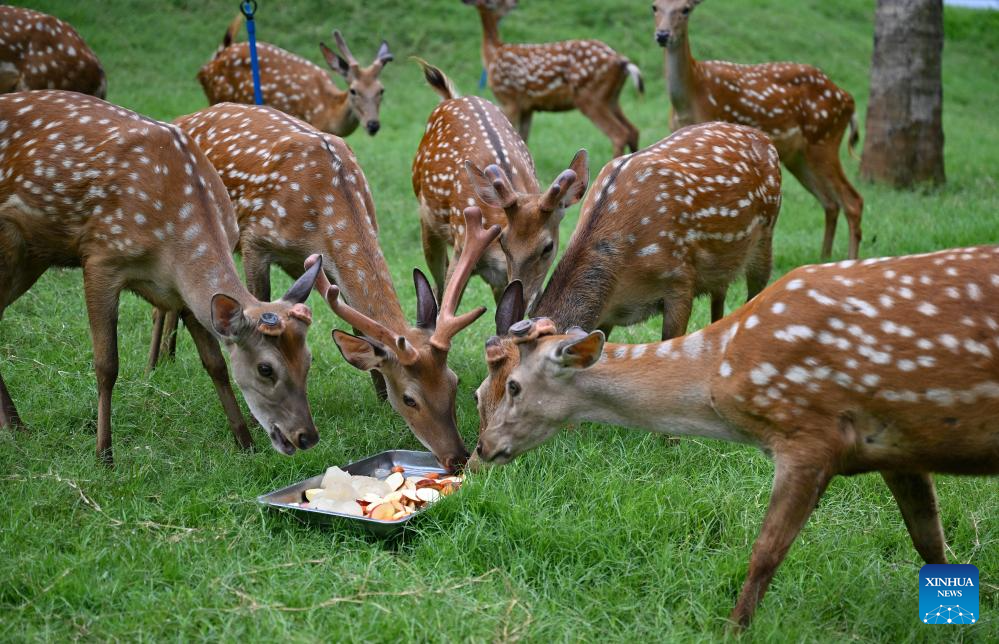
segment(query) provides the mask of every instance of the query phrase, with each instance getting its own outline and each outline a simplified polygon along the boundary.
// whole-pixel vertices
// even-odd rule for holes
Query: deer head
[[[689,18],[694,8],[703,0],[654,0],[652,7],[655,23],[655,39],[660,46],[672,48],[683,42],[686,36]]]
[[[348,85],[348,103],[351,111],[362,124],[370,135],[375,135],[380,128],[379,110],[384,93],[384,88],[379,78],[383,66],[394,59],[386,41],[383,40],[372,64],[367,67],[361,67],[350,51],[340,31],[334,31],[334,37],[339,53],[333,51],[324,43],[320,43],[320,48],[327,63],[332,70],[343,76]]]
[[[512,369],[519,363],[519,352],[517,346],[508,334],[510,327],[523,319],[526,309],[523,297],[523,287],[519,281],[514,281],[507,286],[498,303],[495,317],[496,333],[485,342],[485,354],[488,372],[486,377],[476,391],[474,395],[479,417],[479,435],[483,432],[487,426],[505,392],[506,382]]]
[[[500,19],[516,8],[518,4],[518,0],[461,0],[464,4],[478,7],[483,10],[493,13],[496,17]]]
[[[414,281],[417,293],[417,327],[403,330],[394,330],[364,315],[339,299],[339,289],[320,274],[317,284],[333,312],[364,335],[359,336],[335,330],[333,338],[345,359],[356,368],[366,371],[378,371],[385,377],[389,403],[406,421],[411,430],[445,467],[452,470],[464,464],[469,455],[457,429],[455,402],[458,378],[446,364],[452,338],[486,311],[481,307],[461,315],[455,313],[474,266],[486,248],[500,233],[499,226],[483,228],[481,212],[476,207],[465,210],[467,242],[446,288],[439,308],[428,280],[419,270],[414,270]]]
[[[602,331],[586,332],[574,326],[566,335],[557,335],[554,323],[546,318],[522,321],[511,327],[510,334],[519,351],[519,362],[511,371],[505,385],[505,392],[486,428],[480,435],[476,451],[477,461],[485,465],[506,463],[546,441],[556,432],[563,421],[572,416],[579,404],[574,395],[572,382],[579,372],[596,364],[602,353],[605,337]]]
[[[508,223],[500,235],[499,242],[506,259],[508,283],[520,280],[529,308],[542,289],[545,277],[557,253],[559,240],[558,228],[567,208],[579,201],[586,191],[589,176],[587,151],[583,149],[578,151],[572,160],[568,169],[559,174],[547,191],[540,194],[527,194],[516,191],[502,168],[493,164],[481,170],[469,160],[465,162],[466,174],[480,202],[487,206],[503,210]]]
[[[299,449],[307,449],[319,442],[319,434],[313,422],[307,395],[307,377],[311,363],[311,355],[306,344],[306,334],[311,321],[311,311],[304,303],[321,270],[321,262],[317,262],[292,285],[279,301],[267,303],[255,302],[245,305],[228,295],[216,293],[211,300],[212,326],[229,352],[233,375],[253,415],[267,432],[274,449],[289,456]]]

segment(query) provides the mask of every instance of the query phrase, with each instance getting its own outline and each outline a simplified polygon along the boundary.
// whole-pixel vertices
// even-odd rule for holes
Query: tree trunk
[[[943,150],[942,97],[943,0],[878,0],[865,141],[860,168],[863,178],[903,188],[926,182],[939,184],[945,181]]]

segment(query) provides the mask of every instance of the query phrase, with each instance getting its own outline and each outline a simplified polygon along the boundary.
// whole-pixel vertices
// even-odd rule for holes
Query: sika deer
[[[545,277],[557,253],[559,239],[558,228],[566,210],[584,195],[588,180],[587,154],[585,150],[578,151],[568,168],[557,177],[547,191],[541,193],[536,179],[533,160],[524,142],[493,104],[478,97],[459,97],[448,78],[438,69],[421,61],[426,80],[443,99],[431,114],[413,164],[412,177],[414,192],[420,203],[420,217],[424,253],[439,294],[449,278],[447,246],[453,244],[455,258],[460,257],[464,241],[463,209],[469,205],[480,204],[488,225],[499,225],[503,231],[497,241],[488,248],[474,270],[490,285],[497,300],[507,282],[520,279],[526,286],[527,297],[531,300],[540,292]]]
[[[349,302],[356,303],[377,293],[365,310],[379,316],[396,296],[378,242],[374,206],[366,179],[350,148],[339,138],[320,131],[271,107],[224,103],[178,118],[175,122],[201,149],[219,174],[235,209],[239,231],[239,244],[249,291],[260,300],[270,299],[270,268],[275,263],[294,279],[302,274],[304,260],[315,252],[324,256],[324,272],[339,284]],[[157,320],[151,345],[149,369],[156,365],[164,326],[169,340],[176,325],[176,316],[169,316],[165,325]],[[172,354],[172,343],[167,343],[164,350]],[[376,380],[376,386],[382,394],[382,383]]]
[[[655,0],[653,4],[657,42],[666,49],[666,75],[672,111],[670,122],[673,128],[709,121],[727,121],[756,127],[771,136],[783,162],[808,191],[822,204],[825,211],[825,234],[822,247],[822,258],[827,259],[831,253],[838,213],[842,209],[849,225],[849,258],[856,259],[859,250],[863,200],[846,177],[839,158],[839,148],[846,127],[852,129],[848,144],[851,153],[858,140],[854,99],[837,86],[821,71],[813,66],[793,63],[771,63],[755,65],[741,65],[720,61],[697,61],[692,57],[687,29],[690,13],[702,0]]]
[[[306,397],[306,381],[311,361],[305,338],[312,314],[304,303],[320,269],[308,270],[278,302],[256,300],[240,282],[230,254],[236,239],[235,217],[223,186],[206,158],[179,129],[81,94],[48,90],[0,96],[0,291],[0,312],[25,293],[50,266],[82,266],[98,387],[97,455],[111,462],[111,396],[118,372],[117,327],[120,291],[130,289],[160,308],[180,311],[218,393],[237,442],[247,449],[253,443],[232,392],[218,340],[227,346],[235,378],[253,414],[267,430],[274,448],[286,454],[315,445],[319,440]],[[20,426],[20,418],[0,378],[0,426]]]
[[[348,92],[341,91],[320,67],[305,59],[268,43],[256,42],[264,103],[311,124],[318,129],[342,137],[350,136],[361,123],[372,137],[380,128],[379,112],[384,89],[379,77],[384,65],[394,59],[386,42],[382,41],[373,63],[367,67],[361,67],[351,53],[339,31],[334,31],[334,38],[340,51],[336,53],[320,42],[320,48],[328,65],[347,81]],[[248,43],[233,43],[242,19],[238,15],[230,25],[216,54],[197,74],[210,103],[230,102],[254,104]]]
[[[999,247],[977,247],[927,254],[803,267],[792,271],[735,313],[697,333],[661,343],[605,346],[603,333],[570,330],[568,336],[544,336],[554,329],[551,321],[515,325],[511,331],[520,341],[520,362],[506,382],[506,393],[476,449],[483,463],[505,463],[551,437],[561,422],[587,420],[755,444],[773,457],[776,468],[772,496],[750,559],[748,576],[730,619],[741,626],[747,625],[776,570],[834,476],[879,471],[894,495],[917,551],[927,563],[946,563],[944,540],[931,473],[999,475]]]
[[[639,131],[625,116],[619,104],[619,97],[627,78],[631,77],[639,93],[644,93],[644,84],[638,67],[604,43],[596,40],[574,40],[551,43],[526,45],[504,44],[500,39],[498,26],[501,19],[517,5],[516,0],[462,0],[465,4],[477,6],[483,29],[482,60],[488,75],[489,86],[509,120],[527,142],[529,135],[533,111],[559,112],[577,109],[593,122],[612,142],[615,157],[623,154],[626,146],[632,151],[638,150]]]
[[[105,73],[97,57],[71,25],[53,16],[29,9],[0,5],[0,93],[44,89],[56,89],[69,90],[105,98],[107,86]]]
[[[663,310],[663,340],[685,334],[694,297],[710,293],[712,321],[722,319],[727,285],[745,270],[749,300],[766,286],[771,270],[771,240],[780,205],[780,167],[775,149],[764,134],[751,128],[721,122],[683,128],[652,147],[610,162],[601,172],[583,206],[580,221],[566,251],[532,313],[538,316],[551,317],[560,328],[575,326],[591,329],[601,326],[607,333],[616,324],[637,324],[659,310]],[[497,335],[486,342],[487,377],[476,393],[481,430],[485,428],[510,373],[519,360],[515,346],[505,331],[524,314],[517,288],[512,287],[501,297],[497,317]]]
[[[322,274],[315,285],[335,314],[365,335],[359,337],[334,329],[333,338],[345,359],[361,371],[380,371],[388,384],[388,398],[393,407],[404,419],[417,437],[447,469],[453,470],[465,463],[468,453],[458,432],[455,411],[457,377],[446,363],[452,338],[482,315],[486,309],[480,307],[462,315],[455,314],[474,266],[487,247],[500,233],[499,226],[483,227],[481,210],[471,207],[466,209],[466,246],[444,291],[439,309],[427,279],[418,269],[414,269],[414,281],[417,294],[417,327],[409,327],[395,299],[393,313],[377,320],[339,299],[339,287],[331,285]]]

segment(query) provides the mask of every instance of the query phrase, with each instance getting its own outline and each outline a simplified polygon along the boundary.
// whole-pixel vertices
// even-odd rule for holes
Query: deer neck
[[[500,19],[494,13],[483,7],[478,7],[483,30],[482,54],[483,64],[487,69],[491,66],[497,51],[503,44],[500,38],[499,31],[499,23]]]
[[[169,261],[168,265],[173,273],[174,282],[185,307],[189,309],[204,327],[214,333],[211,305],[214,295],[219,294],[227,295],[237,300],[244,308],[255,306],[260,303],[248,290],[240,278],[226,244],[222,242],[222,232],[220,228],[218,238],[207,241],[208,249],[199,257],[191,261]],[[168,254],[163,252],[163,257],[179,258],[190,255],[190,248],[186,246]]]
[[[387,265],[377,246],[376,234],[372,227],[370,238],[356,243],[361,249],[355,254],[351,254],[348,246],[346,253],[343,246],[335,247],[333,240],[329,240],[325,255],[333,260],[328,263],[332,281],[338,285],[347,303],[358,311],[399,334],[404,334],[409,328]],[[356,222],[355,226],[364,225]]]
[[[579,240],[574,238],[556,267],[552,276],[538,300],[530,315],[552,318],[558,329],[564,331],[567,327],[578,326],[591,331],[598,324],[616,280],[615,246],[611,240],[591,240],[584,230]]]
[[[748,438],[721,417],[712,405],[711,384],[718,372],[723,350],[718,341],[724,335],[713,327],[664,342],[638,345],[608,344],[604,346],[604,355],[597,364],[576,374],[572,382],[574,402],[571,420],[613,424],[663,433],[697,436],[747,443]]]
[[[692,56],[688,35],[684,33],[681,41],[665,50],[665,62],[666,76],[670,102],[676,115],[680,118],[681,122],[691,122],[694,116],[693,111],[698,80],[697,75],[697,63]]]
[[[317,128],[343,138],[355,131],[361,122],[350,108],[347,92],[342,92],[330,80],[324,94],[324,102],[326,106],[323,118],[316,121],[326,124]]]

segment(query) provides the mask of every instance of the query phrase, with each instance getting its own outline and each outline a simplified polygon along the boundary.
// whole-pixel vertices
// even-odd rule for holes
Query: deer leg
[[[613,156],[617,157],[623,155],[628,136],[624,126],[620,123],[610,107],[606,102],[597,102],[595,103],[582,103],[577,105],[580,111],[596,125],[611,141],[613,148]]]
[[[835,163],[835,176],[836,198],[846,217],[850,236],[849,240],[848,259],[858,259],[860,242],[862,238],[861,221],[864,203],[863,199],[846,177],[839,158],[838,149],[829,163]]]
[[[807,191],[811,193],[821,204],[825,213],[825,228],[820,259],[826,260],[830,257],[835,236],[839,207],[835,197],[835,193],[831,188],[824,174],[825,170],[820,158],[813,151],[809,150],[803,154],[785,164]]]
[[[533,111],[526,111],[521,114],[518,130],[521,137],[526,144],[529,137],[532,124],[533,115]]]
[[[631,152],[637,152],[639,148],[639,130],[625,115],[616,99],[611,106],[612,111],[621,125],[627,133],[626,145]]]
[[[98,390],[98,410],[96,456],[104,465],[113,466],[111,431],[112,392],[119,373],[119,361],[117,341],[118,310],[121,285],[113,272],[97,267],[84,266],[84,288],[93,349],[93,358]]]
[[[421,222],[421,235],[425,259],[434,281],[438,300],[442,297],[444,289],[446,275],[448,271],[448,265],[447,244],[445,240],[434,232],[427,224]]]
[[[154,370],[159,361],[161,344],[163,336],[165,312],[157,307],[153,307],[153,324],[150,345],[146,367],[144,373],[147,377]]]
[[[206,329],[201,324],[190,310],[185,309],[181,314],[185,324],[195,344],[204,367],[212,380],[230,426],[231,431],[239,447],[247,451],[253,447],[253,441],[230,384],[228,370],[217,339]]]
[[[0,428],[4,428],[8,427],[14,430],[23,429],[24,425],[10,396],[1,374],[0,377]]]
[[[931,476],[925,473],[917,473],[882,471],[881,474],[892,493],[900,509],[907,528],[916,549],[926,563],[939,564],[946,564],[944,533],[940,519],[934,485]]]
[[[686,331],[691,313],[693,302],[693,288],[688,289],[678,289],[664,298],[664,305],[662,339],[665,340],[684,335]]]
[[[724,317],[724,311],[727,292],[727,287],[724,287],[711,293],[711,323],[716,322]]]
[[[762,599],[773,576],[786,555],[790,546],[803,527],[826,488],[831,477],[827,469],[820,466],[791,463],[778,457],[770,503],[759,534],[753,546],[747,578],[742,588],[736,605],[730,617],[731,621],[741,627],[747,627],[758,605]]]
[[[160,354],[172,360],[176,358],[177,334],[179,323],[177,311],[166,311],[164,319],[164,328],[163,343],[161,347]]]
[[[751,300],[767,286],[772,272],[772,236],[766,234],[761,238],[748,261],[746,269],[747,301]]]
[[[245,245],[242,253],[244,270],[248,290],[260,301],[268,303],[271,299],[271,261],[269,256],[250,245]]]

